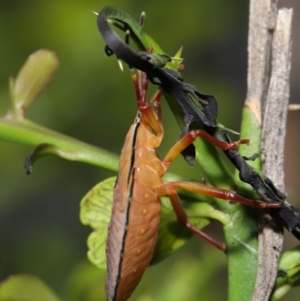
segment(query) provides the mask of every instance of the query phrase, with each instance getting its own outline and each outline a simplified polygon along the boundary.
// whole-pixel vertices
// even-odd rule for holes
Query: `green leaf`
[[[299,268],[300,264],[300,245],[297,246],[289,250],[282,254],[280,259],[279,266],[279,270],[289,270],[294,268],[298,266]]]
[[[0,284],[0,301],[59,301],[59,298],[51,290],[46,284],[36,277],[29,275],[15,275],[17,276],[12,276]]]
[[[112,177],[105,180],[101,182],[92,188],[83,198],[80,205],[80,219],[83,224],[91,226],[94,231],[89,235],[87,243],[89,250],[87,254],[90,261],[98,267],[102,269],[106,269],[106,257],[105,253],[106,241],[111,214],[113,199],[113,188],[116,181],[116,177]]]
[[[37,51],[29,56],[29,57],[21,69],[15,80],[11,79],[10,80],[11,110],[16,117],[24,117],[25,110],[33,103],[48,84],[51,80],[55,72],[59,66],[59,61],[55,53],[48,50],[43,49]]]
[[[292,249],[285,252],[281,256],[278,269],[279,271],[277,280],[275,290],[272,296],[272,301],[276,301],[281,299],[292,287],[300,285],[300,244]]]

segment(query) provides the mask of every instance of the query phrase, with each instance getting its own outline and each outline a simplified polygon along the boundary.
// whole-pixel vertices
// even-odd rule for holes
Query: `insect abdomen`
[[[108,272],[106,284],[106,288],[109,301],[123,301],[128,299],[138,284],[146,268],[149,264],[151,260],[157,236],[159,221],[160,202],[153,190],[142,185],[138,179],[136,179],[131,193],[132,197],[129,198],[125,208],[119,208],[122,203],[115,200],[112,218],[109,231],[109,237],[107,243],[107,258]],[[115,191],[115,196],[119,196],[118,191]]]

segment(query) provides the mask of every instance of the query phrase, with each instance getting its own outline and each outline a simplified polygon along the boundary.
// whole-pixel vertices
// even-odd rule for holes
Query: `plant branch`
[[[248,43],[248,66],[247,83],[248,89],[243,114],[241,129],[241,138],[246,138],[250,139],[250,147],[240,146],[239,151],[243,156],[251,156],[255,153],[260,153],[261,143],[261,127],[262,119],[261,115],[262,107],[262,100],[266,95],[268,82],[269,66],[268,67],[271,45],[271,32],[269,31],[270,21],[272,14],[272,0],[250,0],[250,7]],[[233,301],[247,301],[252,298],[257,272],[258,261],[257,256],[258,243],[257,240],[257,234],[258,228],[255,215],[258,212],[253,212],[249,215],[249,210],[241,206],[234,216],[232,233],[240,240],[240,247],[237,247],[237,243],[232,239],[228,239],[229,234],[226,234],[226,239],[227,245],[232,251],[228,253],[228,261],[229,287],[228,300]],[[248,193],[249,185],[239,181],[238,173],[236,171],[236,180],[243,193]],[[254,161],[247,162],[250,166],[259,170],[261,169],[261,159],[259,158]],[[241,262],[243,263],[242,269]]]
[[[67,136],[44,127],[26,119],[20,119],[5,117],[0,119],[0,139],[6,141],[28,145],[32,147],[35,147],[40,144],[51,144],[59,149],[59,156],[69,160],[83,162],[105,168],[112,171],[118,171],[118,161],[119,159],[117,155],[97,147],[88,144]]]
[[[289,97],[289,80],[291,64],[291,37],[292,19],[293,9],[279,9],[272,45],[272,70],[268,92],[265,103],[264,118],[262,136],[263,158],[263,171],[274,183],[280,190],[284,191],[284,147],[286,132],[286,125]],[[283,237],[283,228],[278,221],[272,220],[268,212],[263,212],[260,216],[259,251],[259,266],[255,289],[252,301],[268,301],[276,280],[277,274],[279,256],[282,251]]]

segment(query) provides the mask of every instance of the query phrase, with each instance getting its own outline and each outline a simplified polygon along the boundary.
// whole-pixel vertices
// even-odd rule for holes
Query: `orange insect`
[[[120,157],[118,178],[115,185],[112,214],[108,234],[106,251],[107,255],[107,269],[106,290],[108,301],[124,301],[128,299],[138,284],[146,268],[150,263],[157,238],[159,223],[159,214],[161,207],[160,196],[169,196],[178,219],[183,224],[192,232],[221,250],[225,251],[225,245],[216,241],[188,222],[187,217],[176,191],[179,188],[226,200],[237,201],[249,206],[261,208],[272,207],[279,207],[279,205],[256,202],[242,197],[233,192],[198,183],[186,182],[174,182],[164,183],[162,179],[168,167],[175,157],[198,137],[202,137],[223,150],[236,148],[240,143],[248,143],[248,139],[230,143],[221,142],[201,130],[190,131],[173,146],[162,161],[157,156],[155,149],[160,145],[163,138],[163,130],[161,118],[160,101],[162,93],[159,89],[148,105],[146,101],[146,96],[148,80],[146,74],[139,71],[139,79],[133,72],[132,77],[136,89],[138,112],[137,116],[127,135]]]

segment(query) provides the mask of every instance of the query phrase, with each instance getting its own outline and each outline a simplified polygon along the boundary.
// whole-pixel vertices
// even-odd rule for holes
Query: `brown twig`
[[[289,83],[291,52],[291,31],[292,9],[283,9],[277,10],[277,0],[250,0],[250,18],[248,46],[249,57],[248,64],[248,90],[246,104],[250,107],[254,108],[258,121],[263,120],[262,129],[263,172],[269,177],[280,190],[284,191],[284,148],[286,128],[286,120],[288,107],[289,93]],[[283,228],[278,222],[273,220],[267,212],[263,212],[260,217],[260,225],[258,257],[258,272],[254,291],[252,301],[268,301],[276,280],[278,260],[282,250],[283,238]]]

